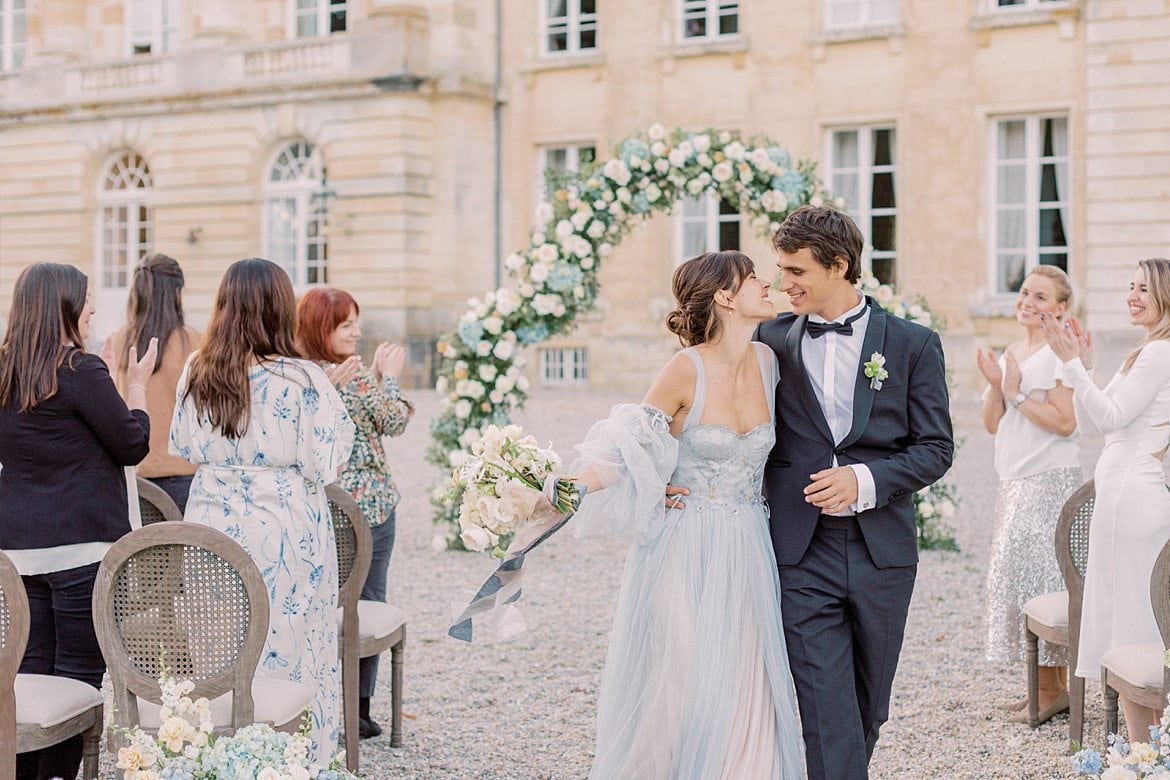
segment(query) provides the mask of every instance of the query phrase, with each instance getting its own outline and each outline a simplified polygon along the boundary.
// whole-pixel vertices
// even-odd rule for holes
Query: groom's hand
[[[805,500],[827,512],[839,512],[845,510],[858,499],[858,485],[856,475],[853,469],[847,466],[839,466],[820,471],[810,475],[811,482],[804,490]]]

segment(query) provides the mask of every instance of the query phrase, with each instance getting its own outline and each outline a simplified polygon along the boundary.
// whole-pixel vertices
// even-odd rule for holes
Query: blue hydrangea
[[[650,155],[649,147],[643,140],[636,138],[630,138],[625,141],[621,147],[620,156],[624,162],[628,164],[631,157],[635,155],[645,161]]]
[[[650,210],[650,204],[648,199],[645,194],[639,193],[633,197],[631,205],[631,211],[635,214],[643,214]]]
[[[1092,775],[1099,775],[1103,769],[1103,764],[1101,756],[1097,751],[1090,749],[1083,749],[1077,753],[1071,758],[1071,762],[1073,770],[1081,774]]]
[[[791,159],[789,154],[785,149],[775,146],[767,147],[767,153],[772,162],[781,167],[788,167],[791,163]]]
[[[553,266],[546,281],[546,286],[558,292],[565,292],[571,290],[581,281],[583,274],[579,267],[574,264],[562,262]]]
[[[772,183],[773,189],[778,189],[782,191],[788,199],[790,203],[798,203],[801,195],[807,188],[808,183],[804,175],[796,170],[789,170],[778,176],[774,177]]]
[[[477,320],[467,320],[461,321],[458,327],[458,335],[467,347],[474,350],[481,339],[483,334],[483,328],[481,323]]]
[[[159,772],[160,780],[194,780],[195,773],[199,768],[195,762],[188,759],[183,758],[181,759],[175,759]]]
[[[543,323],[538,322],[521,326],[515,329],[517,339],[521,344],[525,346],[545,341],[549,334],[547,326]]]

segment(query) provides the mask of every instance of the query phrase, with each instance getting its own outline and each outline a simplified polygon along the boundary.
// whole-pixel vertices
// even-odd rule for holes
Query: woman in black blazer
[[[39,262],[25,269],[16,281],[6,334],[0,350],[0,546],[19,569],[30,602],[31,628],[20,672],[65,676],[100,687],[105,668],[93,625],[91,603],[93,584],[101,558],[112,543],[130,530],[125,466],[137,464],[149,451],[149,430],[144,385],[153,368],[157,350],[154,340],[140,362],[131,346],[128,403],[122,401],[103,359],[84,350],[93,311],[84,273],[69,265]],[[17,778],[76,777],[82,755],[80,736],[59,745],[18,756]]]

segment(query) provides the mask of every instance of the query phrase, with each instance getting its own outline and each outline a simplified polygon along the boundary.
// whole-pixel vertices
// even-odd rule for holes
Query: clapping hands
[[[977,351],[977,361],[979,369],[992,388],[998,390],[1002,388],[1003,376],[999,363],[994,351],[990,349],[979,348]]]
[[[1076,317],[1071,317],[1062,325],[1054,316],[1043,314],[1041,328],[1049,346],[1061,361],[1065,363],[1079,356],[1086,369],[1091,369],[1093,364],[1094,343],[1091,333],[1083,328]]]
[[[339,364],[334,364],[324,369],[326,375],[330,382],[338,389],[342,388],[352,380],[361,366],[361,359],[356,355],[352,355]]]
[[[405,349],[401,345],[384,342],[377,347],[373,360],[372,366],[375,378],[379,382],[386,378],[397,378],[404,366],[406,355]]]

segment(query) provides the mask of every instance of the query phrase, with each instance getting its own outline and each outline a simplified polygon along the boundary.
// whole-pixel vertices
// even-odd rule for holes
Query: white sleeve
[[[1112,393],[1107,394],[1096,386],[1080,359],[1076,358],[1062,365],[1062,378],[1074,391],[1079,419],[1082,415],[1102,433],[1107,434],[1125,427],[1139,417],[1153,401],[1158,393],[1170,380],[1170,342],[1159,340],[1146,345],[1127,374],[1121,377]]]
[[[576,536],[602,531],[614,532],[624,536],[652,537],[659,533],[665,521],[664,490],[677,464],[678,442],[669,432],[669,419],[662,411],[646,405],[621,404],[612,408],[610,417],[594,424],[584,440],[577,448],[580,456],[569,471],[576,474],[591,468],[601,480],[603,488],[586,495],[570,523]]]

